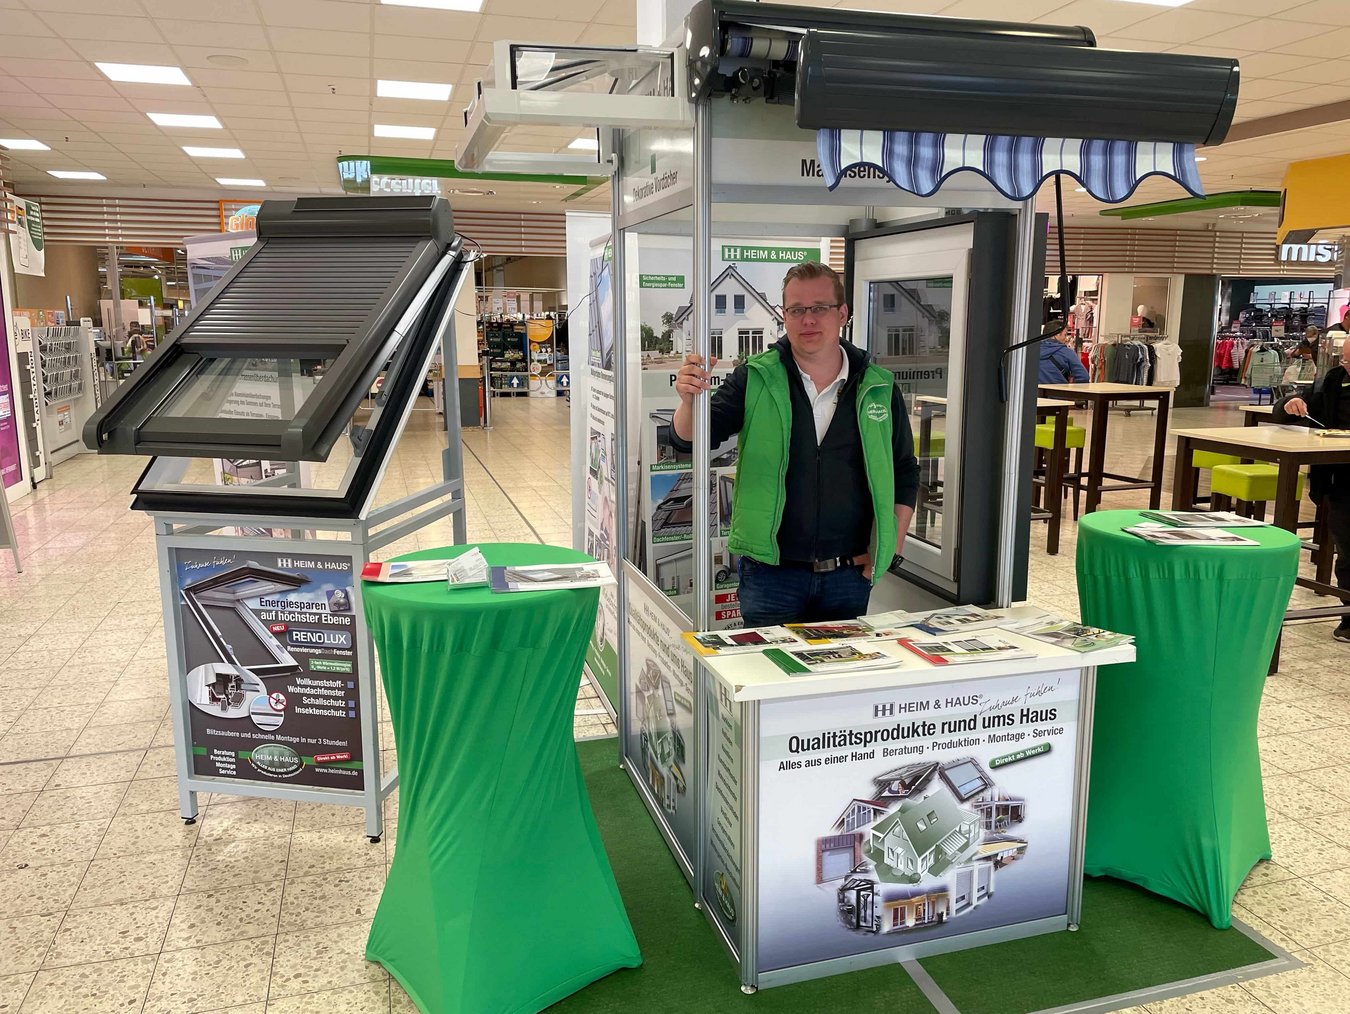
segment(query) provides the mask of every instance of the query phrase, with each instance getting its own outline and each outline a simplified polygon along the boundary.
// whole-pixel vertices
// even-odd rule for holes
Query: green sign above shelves
[[[337,163],[339,178],[344,191],[355,194],[443,195],[459,189],[447,181],[458,181],[542,183],[560,186],[587,187],[598,181],[584,175],[548,174],[475,173],[459,170],[453,160],[360,155],[339,157]]]

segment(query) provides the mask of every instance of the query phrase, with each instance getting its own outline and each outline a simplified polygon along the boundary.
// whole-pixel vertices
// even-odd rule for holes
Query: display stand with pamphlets
[[[668,792],[667,772],[677,768],[695,798],[676,801],[694,815],[688,830],[703,856],[698,889],[711,918],[731,935],[753,941],[761,982],[807,964],[818,974],[1068,928],[1079,922],[1096,667],[1134,660],[1132,639],[1029,608],[998,610],[958,607],[920,613],[882,613],[851,620],[684,634],[696,667],[694,740],[671,765],[661,766],[666,743],[660,694],[648,694],[648,777]],[[1024,830],[1024,815],[1035,812],[1034,833]]]

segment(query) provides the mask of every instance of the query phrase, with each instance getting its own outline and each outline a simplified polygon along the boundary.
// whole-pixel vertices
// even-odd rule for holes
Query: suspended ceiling
[[[572,0],[550,5],[545,19],[538,0],[486,0],[480,14],[383,5],[363,0],[0,0],[0,137],[32,137],[51,145],[51,152],[9,151],[10,175],[20,192],[252,198],[269,194],[340,193],[334,160],[342,153],[452,158],[462,137],[461,113],[472,83],[484,75],[493,40],[504,38],[557,43],[632,44],[636,0]],[[1243,79],[1236,123],[1253,123],[1259,135],[1202,152],[1201,174],[1208,190],[1277,189],[1288,161],[1350,152],[1350,119],[1284,131],[1279,120],[1299,111],[1350,100],[1350,0],[1196,0],[1175,9],[1118,0],[817,0],[810,5],[1089,25],[1103,47],[1234,56],[1241,60]],[[540,210],[608,207],[607,187],[563,205],[567,192],[548,184],[500,183],[492,196],[456,196],[459,207]],[[180,65],[193,83],[189,87],[114,83],[93,66],[95,61]],[[455,89],[448,103],[375,97],[377,78],[450,83]],[[221,130],[162,128],[148,120],[147,112],[212,114],[224,124]],[[371,136],[375,122],[436,128],[433,141],[391,140]],[[1065,210],[1080,221],[1094,220],[1101,205],[1068,187]],[[199,159],[184,154],[182,145],[239,147],[246,159]],[[1130,203],[1180,197],[1175,184],[1146,182]],[[95,170],[108,182],[63,183],[46,174],[49,169]],[[214,182],[219,177],[262,177],[266,190],[230,190]],[[533,140],[539,148],[564,148],[571,132],[541,130]]]

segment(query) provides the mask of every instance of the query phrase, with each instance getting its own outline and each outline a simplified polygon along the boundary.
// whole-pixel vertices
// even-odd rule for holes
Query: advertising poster
[[[628,714],[626,753],[634,773],[646,784],[691,866],[695,852],[697,829],[696,803],[691,784],[694,768],[694,659],[681,635],[688,626],[679,612],[635,575],[631,565],[625,573],[629,620],[627,708]]]
[[[18,402],[20,397],[11,368],[9,337],[9,319],[0,296],[0,490],[17,484],[23,480],[19,434]]]
[[[707,698],[707,730],[706,759],[708,806],[705,853],[706,858],[702,896],[711,902],[707,909],[718,921],[730,939],[740,944],[739,921],[741,906],[742,864],[741,837],[742,790],[742,734],[737,707],[727,686],[718,680],[710,680]]]
[[[763,971],[933,940],[1067,914],[1080,672],[1073,671],[774,702],[761,707],[759,830],[759,968]]]
[[[612,250],[607,233],[593,243],[588,275],[592,298],[588,305],[588,353],[585,389],[586,430],[583,552],[608,565],[612,573],[619,574],[621,553],[617,536],[617,434],[611,277]],[[618,587],[614,585],[602,587],[595,628],[587,648],[586,667],[608,701],[619,707],[618,638]],[[600,293],[607,293],[603,307]]]
[[[184,647],[185,694],[190,712],[192,769],[200,776],[357,790],[364,788],[354,586],[351,559],[332,555],[176,549],[173,577]]]
[[[19,197],[12,197],[16,218],[14,230],[10,237],[13,264],[15,273],[38,276],[45,276],[45,243],[43,219],[39,203]]]

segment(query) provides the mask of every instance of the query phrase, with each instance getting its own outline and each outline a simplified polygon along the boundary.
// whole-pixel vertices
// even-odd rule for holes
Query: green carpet
[[[1215,930],[1200,913],[1126,883],[1109,878],[1090,878],[1085,885],[1082,925],[1076,933],[1055,933],[923,959],[921,964],[963,1014],[1004,1014],[1039,1010],[1192,978],[1269,960],[1275,956],[1236,929]],[[997,977],[986,973],[991,967],[999,970]]]
[[[900,966],[871,969],[762,991],[752,997],[741,993],[736,970],[701,913],[694,909],[689,888],[626,774],[618,768],[614,739],[577,744],[596,818],[645,961],[642,968],[616,972],[552,1007],[550,1011],[647,1012],[701,1012],[739,1009],[771,1012],[927,1013],[935,1010]],[[1076,933],[1057,933],[925,959],[921,962],[963,1014],[1017,1014],[1203,975],[1268,960],[1272,955],[1237,930],[1216,931],[1197,913],[1128,885],[1106,878],[1089,880],[1085,890],[1083,929]]]

